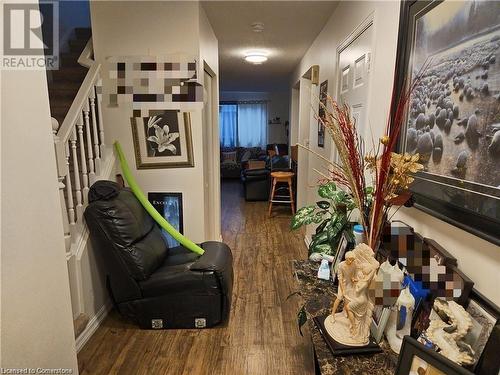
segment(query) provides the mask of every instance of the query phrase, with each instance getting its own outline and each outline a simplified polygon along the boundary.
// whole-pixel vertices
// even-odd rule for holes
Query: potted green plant
[[[318,224],[316,231],[309,246],[309,255],[313,253],[320,253],[328,255],[334,255],[337,249],[342,233],[345,233],[349,241],[353,241],[352,226],[350,222],[350,216],[356,205],[351,195],[344,191],[338,188],[334,182],[327,182],[319,186],[318,191],[318,195],[325,200],[318,201],[315,205],[311,205],[300,208],[293,217],[291,223],[291,229],[295,230],[305,225],[314,224]],[[366,188],[367,201],[370,201],[373,190],[370,188]]]

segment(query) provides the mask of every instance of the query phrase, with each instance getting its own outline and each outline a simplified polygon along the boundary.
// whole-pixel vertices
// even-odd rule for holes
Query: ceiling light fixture
[[[260,22],[255,22],[251,24],[251,27],[254,32],[259,33],[264,31],[264,23]]]
[[[268,59],[267,54],[261,51],[253,51],[245,54],[245,60],[250,63],[257,65],[267,61]]]

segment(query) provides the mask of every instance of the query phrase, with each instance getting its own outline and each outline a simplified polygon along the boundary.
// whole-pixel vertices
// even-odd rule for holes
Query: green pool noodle
[[[121,167],[124,177],[131,189],[133,193],[153,219],[177,241],[186,248],[195,253],[200,255],[204,254],[204,250],[179,232],[160,214],[148,200],[138,185],[130,170],[127,162],[122,150],[121,146],[118,141],[114,141],[114,147],[120,162]]]

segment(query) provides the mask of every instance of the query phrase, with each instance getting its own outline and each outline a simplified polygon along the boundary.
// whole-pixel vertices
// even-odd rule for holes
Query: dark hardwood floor
[[[290,232],[289,225],[291,215],[286,207],[276,208],[273,218],[267,217],[267,202],[244,202],[239,181],[233,181],[222,185],[222,216],[223,238],[233,251],[235,276],[230,320],[226,326],[203,330],[141,330],[112,311],[78,356],[80,374],[170,374],[174,375],[223,374],[232,375],[247,374],[251,375],[314,374],[311,342],[307,333],[302,338],[297,331],[296,314],[300,306],[300,297],[287,298],[297,287],[290,260],[304,258],[307,253],[302,238],[302,233]]]

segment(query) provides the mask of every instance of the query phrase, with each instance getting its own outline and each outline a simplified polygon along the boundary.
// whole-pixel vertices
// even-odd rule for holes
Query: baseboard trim
[[[76,339],[76,348],[77,354],[81,350],[88,341],[96,331],[106,317],[112,306],[111,301],[107,301],[99,310],[89,321],[87,325],[80,335]]]

